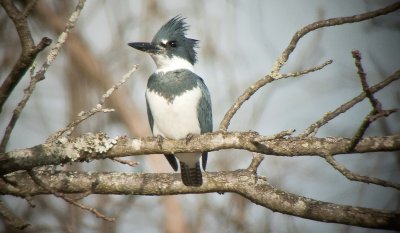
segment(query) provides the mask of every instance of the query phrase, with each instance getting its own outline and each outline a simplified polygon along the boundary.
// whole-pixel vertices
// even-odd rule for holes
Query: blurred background
[[[77,25],[54,63],[48,71],[45,80],[39,83],[15,128],[7,150],[30,147],[42,143],[52,133],[63,127],[81,111],[90,109],[99,102],[101,95],[135,64],[139,64],[139,70],[108,101],[108,107],[115,108],[116,112],[108,114],[98,114],[81,124],[74,134],[102,131],[113,137],[120,135],[135,137],[150,136],[144,96],[147,79],[156,68],[150,57],[127,46],[128,42],[149,41],[164,23],[178,14],[184,17],[190,26],[188,37],[200,40],[196,73],[203,77],[211,93],[215,130],[231,105],[246,88],[269,72],[275,60],[288,44],[293,34],[302,27],[315,21],[328,18],[353,15],[380,8],[395,2],[366,0],[340,1],[295,0],[273,1],[256,0],[194,1],[175,0],[165,1],[150,0],[112,1],[87,1]],[[293,72],[312,67],[332,58],[334,63],[320,71],[300,77],[277,81],[263,88],[244,104],[232,120],[229,130],[241,131],[254,130],[264,135],[271,135],[287,129],[295,129],[298,134],[321,117],[362,92],[350,50],[359,49],[368,81],[371,86],[383,80],[400,68],[400,13],[395,13],[359,23],[321,29],[303,37],[282,72]],[[272,212],[237,195],[213,193],[209,194],[160,197],[91,195],[82,202],[118,219],[113,223],[106,222],[53,196],[33,197],[36,208],[31,208],[24,200],[8,196],[2,198],[9,207],[33,225],[25,232],[253,232],[377,232],[381,231],[313,221]],[[286,191],[323,201],[389,210],[400,210],[400,194],[392,189],[349,181],[319,157],[300,157],[286,158],[266,155],[258,173],[267,176],[271,184]],[[36,42],[46,35],[55,41],[78,1],[61,1],[39,0],[29,19],[31,31]],[[377,153],[336,156],[338,161],[354,172],[361,174],[399,182],[400,172],[400,157],[397,153]],[[140,162],[138,166],[132,167],[109,161],[99,161],[59,168],[69,170],[140,172],[173,172],[162,155],[125,158]],[[19,56],[20,48],[18,36],[4,9],[0,9],[0,83],[4,80]],[[352,137],[372,107],[366,99],[346,113],[341,115],[319,130],[317,137],[333,136]],[[209,154],[208,171],[234,170],[249,166],[252,155],[247,151],[225,150]],[[366,132],[366,136],[400,134],[400,114],[396,113],[372,124]],[[16,104],[20,101],[30,76],[26,75],[7,102],[0,116],[0,127],[2,135]],[[396,81],[376,95],[385,109],[400,108],[400,84]],[[51,46],[38,56],[37,67],[42,65]],[[0,232],[14,232],[0,220]]]

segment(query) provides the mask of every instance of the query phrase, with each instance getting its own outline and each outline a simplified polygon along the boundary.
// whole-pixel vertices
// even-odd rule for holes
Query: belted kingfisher
[[[186,33],[189,27],[181,16],[176,16],[163,25],[153,38],[150,43],[138,42],[127,44],[131,47],[150,54],[156,65],[157,69],[150,77],[147,84],[147,88],[145,93],[148,118],[153,135],[173,139],[182,139],[189,138],[193,135],[201,134],[212,131],[212,114],[210,94],[202,78],[194,73],[194,65],[197,60],[195,48],[198,46],[198,40],[187,38]],[[201,186],[203,181],[200,167],[199,158],[202,157],[202,166],[205,171],[207,160],[207,152],[201,153],[189,153],[165,154],[165,156],[174,170],[178,171],[177,157],[180,163],[182,181],[187,186]]]

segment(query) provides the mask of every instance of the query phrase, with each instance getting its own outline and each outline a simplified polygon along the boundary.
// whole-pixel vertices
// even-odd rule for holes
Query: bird
[[[161,139],[165,138],[178,140],[183,139],[190,140],[193,136],[211,132],[213,127],[212,118],[212,110],[210,93],[202,78],[194,72],[194,65],[197,61],[197,50],[199,41],[195,39],[187,38],[186,33],[189,27],[184,18],[179,15],[174,17],[162,26],[154,36],[151,42],[136,42],[128,43],[128,45],[136,49],[149,54],[155,63],[157,69],[151,75],[148,80],[145,95],[148,119],[153,136]],[[180,166],[182,183],[186,186],[201,186],[203,183],[202,172],[200,166],[200,159],[201,157],[203,171],[205,171],[207,162],[208,152],[198,153],[186,153],[164,154],[174,171],[178,171],[178,159]]]

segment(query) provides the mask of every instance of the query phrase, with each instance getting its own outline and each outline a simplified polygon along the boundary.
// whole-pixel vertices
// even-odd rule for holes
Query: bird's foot
[[[158,136],[155,136],[155,139],[160,149],[162,149],[162,145],[164,140],[164,137],[160,135],[156,135]]]
[[[188,134],[187,135],[185,139],[185,143],[187,144],[196,136],[194,134],[190,133]]]

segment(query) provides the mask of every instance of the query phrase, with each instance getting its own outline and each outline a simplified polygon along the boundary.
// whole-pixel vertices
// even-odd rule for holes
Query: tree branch
[[[52,143],[44,143],[31,148],[17,150],[8,152],[0,155],[0,175],[19,170],[27,170],[37,167],[47,165],[58,165],[73,162],[79,162],[110,158],[149,154],[170,154],[186,152],[216,151],[226,149],[240,149],[263,154],[282,156],[315,156],[323,154],[329,154],[333,155],[350,153],[348,149],[352,139],[339,137],[319,138],[312,138],[308,137],[304,138],[295,137],[285,138],[274,138],[263,136],[253,132],[220,132],[209,133],[195,137],[187,143],[186,140],[178,140],[164,139],[162,143],[154,138],[150,137],[138,139],[130,139],[126,137],[111,139],[103,134],[86,134],[76,138],[61,138]],[[395,151],[400,150],[400,135],[391,135],[393,136],[370,137],[366,137],[361,140],[351,153],[362,153],[380,151]]]
[[[366,94],[367,93],[363,92],[351,100],[343,104],[333,111],[327,113],[320,119],[314,123],[312,124],[299,135],[299,137],[306,137],[311,135],[315,135],[318,129],[339,115],[345,112],[351,108],[355,105],[360,102],[366,98]],[[396,72],[391,75],[383,81],[369,88],[371,93],[375,93],[379,91],[390,84],[391,83],[400,79],[400,70],[397,70]]]
[[[374,109],[377,112],[381,110],[381,105],[379,101],[374,97],[372,92],[371,91],[366,78],[366,74],[364,71],[364,69],[361,62],[361,53],[357,50],[353,50],[352,53],[352,55],[355,60],[355,65],[357,69],[357,73],[359,76],[361,83],[362,88]]]
[[[226,131],[229,125],[231,120],[237,111],[243,104],[246,101],[261,88],[267,84],[272,82],[278,79],[277,77],[273,77],[273,76],[268,75],[263,78],[259,80],[255,83],[246,89],[244,93],[240,96],[230,108],[225,115],[223,119],[220,124],[219,129],[220,130]],[[285,74],[280,75],[279,79],[282,79],[292,77],[296,77],[313,72],[320,70],[326,66],[332,63],[332,60],[328,60],[322,64],[321,65],[304,70],[296,72]]]
[[[102,172],[61,172],[38,171],[34,174],[52,189],[62,193],[84,193],[91,189],[93,194],[143,195],[171,195],[193,193],[229,192],[236,193],[265,208],[282,213],[319,221],[359,226],[364,227],[396,230],[400,230],[400,213],[367,208],[342,205],[319,201],[290,193],[274,187],[264,180],[259,178],[250,170],[238,170],[231,172],[212,172],[204,173],[205,183],[200,187],[192,187],[184,186],[180,180],[179,174],[171,174],[159,173],[155,174]],[[18,181],[18,188],[0,180],[0,194],[6,194],[18,196],[30,195],[51,194],[50,192],[32,181],[26,172],[19,172],[7,175],[8,179]]]
[[[354,181],[358,181],[360,182],[374,184],[386,187],[391,187],[400,190],[400,184],[395,184],[397,183],[390,182],[376,178],[365,176],[359,175],[352,172],[345,167],[338,163],[330,154],[324,156],[325,160],[335,169],[345,176],[348,179]]]
[[[22,78],[26,72],[33,63],[38,53],[51,44],[52,40],[44,36],[41,41],[35,46],[28,24],[27,17],[32,9],[36,5],[37,0],[33,0],[28,3],[23,12],[19,11],[18,9],[11,0],[1,0],[0,3],[3,7],[10,18],[13,22],[18,33],[21,45],[22,51],[16,63],[9,74],[0,87],[0,113],[2,112],[2,108],[4,104],[16,86]]]
[[[277,58],[275,63],[269,74],[252,85],[238,98],[225,115],[219,126],[219,130],[227,130],[228,127],[233,116],[245,101],[246,101],[259,89],[267,84],[284,77],[291,77],[288,75],[282,75],[279,73],[283,65],[285,64],[289,57],[296,47],[300,39],[305,35],[317,29],[325,27],[340,25],[348,23],[352,23],[370,19],[378,16],[387,14],[397,10],[400,8],[400,3],[395,3],[393,4],[375,11],[368,12],[361,14],[348,17],[341,17],[318,21],[308,25],[304,27],[295,33],[290,43],[286,49],[281,53],[280,57]],[[293,73],[307,73],[312,72],[318,70],[331,63],[332,61],[325,63],[319,69],[318,67],[310,69],[310,71],[302,72],[302,71]]]
[[[48,187],[47,183],[42,181],[42,179],[36,176],[36,173],[29,169],[28,173],[30,177],[34,182],[34,183],[42,188],[51,194],[62,199],[67,202],[84,210],[88,211],[92,213],[97,217],[111,222],[115,221],[115,219],[111,217],[108,217],[103,214],[96,209],[91,207],[89,207],[74,200],[59,192],[52,189],[53,188]],[[85,194],[85,196],[87,196],[87,192],[83,194]]]
[[[80,13],[84,6],[85,0],[79,0],[75,10],[71,15],[64,30],[59,37],[54,47],[52,48],[47,57],[47,61],[43,64],[41,68],[35,75],[31,75],[31,80],[29,85],[24,91],[24,95],[22,99],[18,104],[14,111],[11,119],[7,126],[3,137],[0,144],[0,153],[5,151],[7,145],[13,129],[21,113],[33,92],[38,82],[44,79],[44,75],[49,67],[57,56],[60,49],[65,42],[70,31],[75,25],[79,17]],[[0,89],[0,91],[0,97],[2,94]],[[1,107],[1,99],[0,101],[0,109]],[[16,6],[9,3],[14,7]]]
[[[0,201],[0,215],[6,222],[12,226],[17,229],[22,230],[29,226],[30,225],[17,216],[3,204],[1,200]]]
[[[400,9],[400,2],[396,2],[396,3],[374,11],[367,12],[362,14],[346,17],[341,17],[318,21],[308,25],[304,27],[295,33],[290,42],[288,46],[276,60],[271,72],[270,76],[273,76],[279,73],[282,67],[287,61],[290,55],[294,50],[296,48],[297,44],[302,37],[311,32],[318,29],[326,27],[341,25],[349,23],[353,23],[362,21],[377,17],[383,15],[385,15]]]
[[[99,103],[94,107],[91,110],[79,113],[79,114],[73,122],[69,123],[67,127],[64,128],[59,130],[48,138],[45,142],[51,142],[55,140],[65,133],[67,132],[67,136],[69,136],[78,124],[79,124],[90,117],[97,113],[102,112],[108,112],[115,111],[112,109],[108,109],[104,108],[105,101],[113,94],[113,92],[126,82],[129,77],[136,71],[138,65],[134,65],[126,74],[124,74],[120,81],[108,89],[105,94],[104,93]]]
[[[367,81],[365,72],[361,62],[361,53],[357,50],[353,50],[352,55],[355,60],[355,64],[361,83],[361,85],[366,97],[368,98],[373,108],[364,120],[354,136],[351,143],[349,147],[349,151],[353,150],[359,141],[363,136],[370,124],[381,117],[386,117],[397,111],[395,110],[382,110],[382,105],[379,100],[375,98]]]
[[[400,230],[400,213],[367,208],[348,206],[319,201],[289,193],[271,186],[266,179],[257,175],[257,169],[263,158],[262,154],[281,156],[313,156],[327,155],[326,160],[335,168],[346,176],[362,182],[370,182],[378,185],[394,187],[399,189],[399,185],[354,174],[336,162],[332,156],[338,154],[361,153],[379,151],[400,151],[400,135],[362,138],[368,122],[361,127],[360,134],[352,139],[339,137],[321,138],[308,137],[333,118],[346,111],[365,98],[369,98],[375,110],[379,108],[379,101],[375,100],[372,94],[400,77],[400,70],[381,83],[370,88],[367,83],[363,72],[359,72],[363,87],[363,93],[312,125],[299,137],[288,137],[292,132],[286,131],[270,137],[263,136],[253,132],[226,132],[231,119],[244,102],[263,86],[278,79],[298,76],[319,70],[333,62],[330,60],[313,68],[281,75],[280,71],[301,38],[308,33],[319,28],[361,21],[392,12],[400,8],[400,2],[384,8],[355,16],[324,20],[311,24],[298,31],[293,37],[289,45],[277,60],[269,74],[248,88],[238,99],[226,114],[219,127],[221,131],[198,136],[189,141],[183,140],[178,141],[166,139],[161,143],[153,138],[131,139],[126,137],[111,139],[104,134],[87,134],[76,138],[62,137],[63,133],[72,131],[75,126],[95,113],[104,110],[103,103],[117,86],[104,95],[99,105],[82,115],[68,126],[52,136],[43,144],[30,148],[4,153],[8,138],[4,136],[0,151],[0,194],[27,197],[43,194],[51,194],[62,198],[68,202],[81,208],[92,212],[99,217],[110,220],[95,209],[83,205],[64,195],[69,193],[86,195],[91,194],[146,195],[170,195],[191,193],[230,192],[238,194],[273,211],[319,221],[345,224],[373,228]],[[45,165],[59,165],[71,162],[81,162],[108,158],[125,163],[117,158],[126,156],[159,153],[163,154],[189,152],[214,151],[223,149],[240,149],[254,152],[253,160],[248,168],[231,172],[204,173],[205,184],[200,187],[187,187],[182,184],[179,174],[144,174],[44,171],[31,172],[32,169]],[[50,52],[44,65],[32,78],[32,82],[23,99],[23,106],[15,108],[20,112],[32,93],[36,83],[44,78],[45,72],[52,63],[77,19],[85,1],[80,0],[76,9],[70,18],[64,32],[60,36],[56,45]],[[22,14],[25,18],[37,1],[28,2]],[[379,114],[371,114],[365,119],[371,122],[382,115],[385,111],[378,111]],[[0,88],[0,113],[2,104],[3,85],[9,92],[13,90],[3,84]],[[0,0],[3,7],[13,6],[10,0]],[[0,214],[8,216],[7,210],[0,204]],[[25,72],[16,65],[14,69]],[[33,46],[33,40],[25,42]],[[17,222],[16,226],[25,224]],[[359,56],[358,61],[362,69]],[[45,44],[47,40],[41,40]],[[14,126],[10,125],[11,131]],[[11,216],[15,220],[20,220]]]
[[[256,174],[257,170],[264,158],[264,156],[258,153],[253,153],[253,158],[250,165],[248,166],[247,170],[253,173],[254,174]]]

